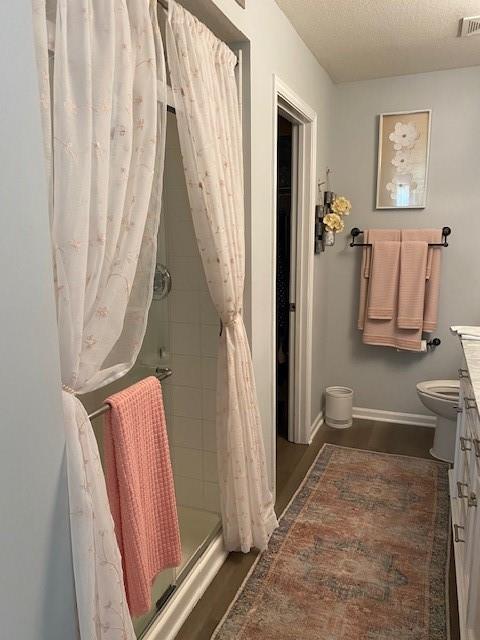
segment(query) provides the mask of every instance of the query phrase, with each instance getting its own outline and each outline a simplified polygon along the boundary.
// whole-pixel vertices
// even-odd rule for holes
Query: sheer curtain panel
[[[116,542],[96,440],[86,412],[77,396],[106,385],[125,374],[133,366],[144,336],[151,297],[156,255],[156,237],[159,219],[165,136],[166,108],[165,63],[156,12],[156,0],[58,0],[47,7],[44,0],[32,0],[48,181],[50,185],[50,217],[63,392],[71,535],[80,640],[133,640],[135,636],[126,602],[120,554]],[[53,60],[48,64],[47,14],[55,23]]]
[[[272,532],[277,525],[272,495],[268,485],[266,461],[249,345],[242,316],[245,268],[244,225],[243,150],[237,87],[234,74],[236,58],[232,51],[201,23],[173,0],[169,0],[169,13],[167,23],[167,54],[190,204],[197,241],[211,297],[224,327],[220,336],[217,383],[217,437],[218,467],[224,540],[228,550],[265,549]]]

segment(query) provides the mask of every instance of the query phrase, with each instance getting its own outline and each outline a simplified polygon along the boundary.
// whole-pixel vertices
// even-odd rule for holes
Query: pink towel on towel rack
[[[426,280],[423,319],[423,331],[429,333],[435,330],[437,325],[440,283],[442,247],[429,247],[428,251],[426,273]],[[402,240],[410,240],[423,241],[429,243],[442,243],[442,229],[407,229],[402,231]]]
[[[372,247],[364,247],[362,255],[362,259],[360,275],[360,288],[359,299],[358,328],[363,331],[367,307],[369,284],[371,269]],[[401,237],[400,230],[396,229],[371,229],[364,231],[363,238],[363,243],[373,243],[377,241],[400,241]]]
[[[106,415],[104,434],[104,448],[107,490],[121,556],[127,597],[130,613],[135,617],[151,609],[151,585],[157,574],[164,569],[178,566],[181,562],[181,550],[178,520],[165,417],[160,383],[155,377],[149,377],[106,399],[111,408]]]
[[[424,320],[424,309],[428,246],[425,241],[417,241],[403,240],[401,244],[400,272],[397,323],[399,328],[408,329],[422,329]]]
[[[396,313],[397,290],[399,273],[400,251],[400,242],[396,241],[381,241],[376,240],[372,241],[371,256],[370,279],[368,298],[368,317],[371,319],[392,319]]]

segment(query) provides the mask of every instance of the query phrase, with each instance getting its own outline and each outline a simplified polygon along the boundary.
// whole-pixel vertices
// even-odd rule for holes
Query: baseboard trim
[[[154,621],[151,626],[142,637],[142,640],[174,640],[184,622],[208,587],[228,556],[224,546],[222,533],[220,532],[205,551],[191,572],[180,585],[164,608]]]
[[[314,421],[312,425],[310,430],[310,434],[308,444],[311,444],[315,436],[320,428],[324,423],[324,416],[323,409],[317,416]]]
[[[373,420],[382,422],[395,423],[407,425],[435,428],[436,424],[436,420],[435,416],[420,414],[398,412],[359,407],[353,407],[353,417],[357,419]]]

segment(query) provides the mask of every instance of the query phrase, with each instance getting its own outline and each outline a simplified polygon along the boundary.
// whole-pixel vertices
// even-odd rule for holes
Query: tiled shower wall
[[[166,317],[158,319],[169,326],[163,328],[161,334],[169,338],[163,359],[172,369],[175,374],[164,383],[165,400],[178,505],[218,512],[219,504],[215,435],[216,388],[216,374],[219,322],[208,291],[194,233],[182,164],[175,116],[168,114],[165,172],[162,216],[165,227],[165,240],[166,262],[172,277],[172,289],[166,301]]]

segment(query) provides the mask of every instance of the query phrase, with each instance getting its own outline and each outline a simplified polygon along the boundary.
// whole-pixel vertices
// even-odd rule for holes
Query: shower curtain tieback
[[[78,392],[74,389],[68,386],[69,385],[62,384],[62,390],[69,394],[76,395],[77,393]]]
[[[49,196],[51,233],[61,367],[72,551],[79,634],[80,640],[135,640],[135,635],[126,600],[121,560],[114,531],[97,443],[86,411],[77,396],[108,384],[125,374],[134,364],[144,336],[153,289],[164,155],[166,112],[165,65],[154,0],[92,0],[80,10],[78,0],[56,0],[55,56],[49,64],[45,0],[33,0],[33,16]]]
[[[237,314],[227,321],[224,321],[221,317],[220,320],[220,332],[219,334],[221,337],[225,328],[229,328],[233,326],[241,316],[242,312],[241,309]]]

